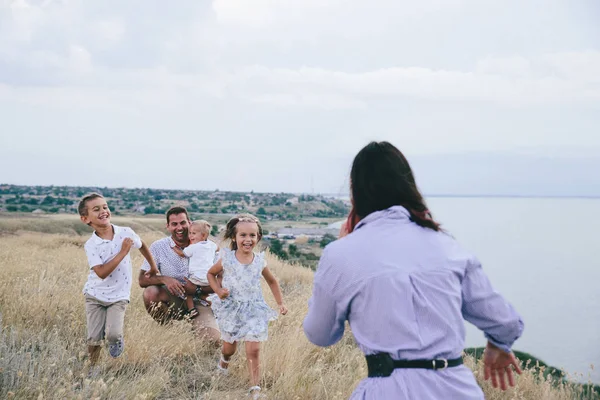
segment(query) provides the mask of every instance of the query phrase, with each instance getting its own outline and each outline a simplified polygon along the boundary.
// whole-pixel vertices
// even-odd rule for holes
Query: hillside
[[[110,188],[54,186],[25,186],[0,184],[0,211],[28,213],[77,213],[77,205],[80,198],[90,192],[98,192],[107,198],[115,215],[141,215],[164,214],[168,208],[174,205],[183,205],[193,214],[230,215],[241,212],[250,212],[258,215],[267,220],[278,220],[291,221],[309,218],[341,218],[348,214],[348,205],[343,201],[326,196],[285,193],[268,193],[183,190],[167,190],[143,188]]]
[[[63,234],[28,232],[24,223],[20,229],[0,235],[0,338],[0,398],[37,399],[165,399],[169,398],[244,399],[247,375],[243,352],[233,358],[230,377],[223,377],[214,373],[218,350],[195,338],[188,323],[177,322],[167,326],[158,326],[146,313],[142,304],[140,287],[134,285],[125,323],[126,350],[123,357],[117,360],[109,359],[104,351],[101,361],[104,371],[102,377],[94,380],[87,379],[88,364],[85,343],[85,317],[81,289],[86,278],[87,266],[82,246],[87,238],[70,231],[75,226],[65,226]],[[301,327],[311,292],[313,272],[308,269],[287,264],[269,255],[269,265],[280,281],[289,313],[270,325],[269,340],[262,350],[262,383],[269,398],[283,400],[346,399],[360,380],[366,375],[366,364],[349,331],[341,342],[331,348],[322,349],[312,345],[305,339]],[[542,372],[529,365],[515,388],[503,393],[483,382],[481,364],[467,355],[467,363],[474,371],[488,399],[553,399],[594,398],[578,395],[580,388],[558,380],[541,380]],[[137,228],[147,243],[164,235],[157,229],[139,222]],[[275,305],[266,283],[263,287],[267,303]],[[132,252],[135,267],[141,264],[139,252]],[[20,220],[9,222],[19,225]]]

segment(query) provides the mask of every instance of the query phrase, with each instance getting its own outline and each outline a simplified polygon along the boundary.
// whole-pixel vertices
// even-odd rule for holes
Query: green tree
[[[152,205],[149,205],[144,208],[144,214],[148,215],[149,214],[155,214],[159,213],[159,210]]]
[[[265,209],[263,208],[265,207],[261,207],[257,210],[257,214],[260,215],[266,215],[267,213]]]
[[[283,249],[283,245],[281,241],[277,239],[272,239],[270,242],[270,246],[269,248],[271,252],[283,260],[285,260],[289,259],[289,256],[287,252]]]
[[[290,256],[295,257],[298,255],[298,249],[296,245],[294,244],[290,244],[288,247],[288,251]]]
[[[55,204],[56,199],[53,197],[49,195],[47,195],[43,200],[41,204],[42,205],[51,205]]]
[[[327,246],[330,243],[336,240],[337,238],[333,235],[328,233],[324,235],[320,242],[320,247],[323,248]]]

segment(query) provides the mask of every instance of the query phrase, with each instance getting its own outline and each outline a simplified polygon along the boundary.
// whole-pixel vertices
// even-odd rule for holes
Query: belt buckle
[[[445,359],[434,360],[436,359],[432,360],[433,368],[435,370],[442,370],[448,368],[448,361],[449,360]],[[436,361],[443,361],[444,365],[442,367],[438,367]]]

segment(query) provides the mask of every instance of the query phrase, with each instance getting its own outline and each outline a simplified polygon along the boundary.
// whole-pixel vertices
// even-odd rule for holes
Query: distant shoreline
[[[510,198],[533,199],[600,199],[600,195],[530,195],[508,194],[424,194],[424,198]],[[348,200],[350,196],[324,193],[320,193],[318,194],[324,197],[330,197]]]

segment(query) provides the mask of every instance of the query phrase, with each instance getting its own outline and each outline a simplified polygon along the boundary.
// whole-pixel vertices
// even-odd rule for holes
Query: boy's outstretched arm
[[[151,252],[145,242],[142,241],[142,245],[139,250],[140,252],[147,261],[150,266],[150,270],[145,274],[148,276],[153,276],[158,275],[159,271]]]
[[[283,304],[283,300],[281,290],[278,281],[266,266],[262,271],[263,276],[267,282],[279,307],[279,310],[282,315],[285,315],[288,311],[286,306]]]

